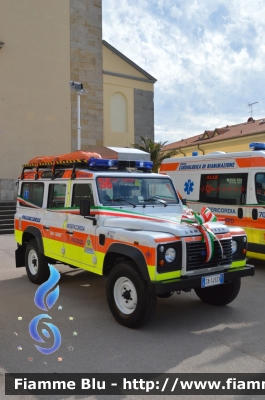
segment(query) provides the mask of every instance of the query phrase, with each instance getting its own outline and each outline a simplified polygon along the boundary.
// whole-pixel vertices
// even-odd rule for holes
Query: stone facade
[[[135,139],[135,143],[141,144],[141,136],[149,138],[153,141],[154,139],[154,92],[150,91],[142,90],[138,89],[134,89],[134,123]]]
[[[102,0],[70,0],[70,60],[71,80],[82,82],[84,89],[89,91],[81,96],[81,114],[80,118],[81,122],[81,149],[86,150],[93,146],[103,146],[103,77],[102,72],[103,68],[102,53]],[[72,151],[77,150],[77,98],[76,93],[72,90],[71,97],[71,131]]]
[[[9,179],[0,179],[0,201],[12,201],[16,199],[17,195],[17,188],[16,184],[17,180]]]

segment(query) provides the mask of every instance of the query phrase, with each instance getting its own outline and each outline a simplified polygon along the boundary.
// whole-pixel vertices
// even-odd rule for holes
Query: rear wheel
[[[38,245],[36,239],[32,239],[27,245],[25,253],[25,262],[27,274],[30,281],[37,284],[41,284],[46,281],[47,281],[50,275],[50,272],[48,264],[48,259],[44,255],[39,252]]]
[[[128,261],[123,261],[114,266],[108,277],[106,290],[107,294],[107,299],[110,310],[116,320],[123,325],[132,328],[136,328],[144,325],[149,322],[155,313],[157,298],[155,294],[148,291],[147,287],[147,283],[143,280],[132,262]]]
[[[240,290],[241,283],[241,279],[239,278],[223,284],[206,288],[194,288],[195,292],[200,299],[205,303],[218,306],[222,306],[231,303],[237,296]]]

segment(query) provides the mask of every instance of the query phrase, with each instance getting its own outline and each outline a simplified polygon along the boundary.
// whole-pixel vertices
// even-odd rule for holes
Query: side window
[[[66,184],[50,184],[49,187],[48,201],[47,208],[61,208],[65,206],[66,188]]]
[[[264,204],[265,202],[265,173],[257,173],[255,176],[255,184],[256,198],[258,203],[260,204]]]
[[[20,196],[25,202],[21,201],[19,204],[22,206],[26,207],[30,207],[30,204],[26,204],[26,202],[28,202],[39,207],[42,207],[43,201],[44,185],[43,183],[31,182],[23,182],[21,188]]]
[[[92,189],[92,185],[90,184],[84,183],[73,184],[72,200],[71,205],[73,207],[79,207],[80,205],[80,201],[83,200],[89,200],[91,206],[94,206],[94,199]]]
[[[247,178],[248,174],[240,174],[232,173],[230,174],[209,174],[201,175],[200,196],[200,201],[205,203],[220,204],[241,205],[246,204],[246,196]]]

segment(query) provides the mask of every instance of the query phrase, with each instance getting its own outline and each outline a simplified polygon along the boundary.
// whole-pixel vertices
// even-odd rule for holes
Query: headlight
[[[237,241],[233,240],[232,241],[232,254],[235,254],[236,253],[238,249],[238,245]]]
[[[173,248],[168,248],[165,253],[165,259],[168,263],[172,263],[176,258],[176,250]]]

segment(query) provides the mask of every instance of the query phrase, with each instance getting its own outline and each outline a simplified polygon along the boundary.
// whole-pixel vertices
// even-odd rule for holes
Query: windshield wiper
[[[121,203],[122,201],[125,202],[126,202],[131,205],[135,208],[137,206],[133,203],[128,201],[128,200],[120,198],[116,198],[118,199],[112,199],[113,202],[117,202]]]
[[[165,208],[167,206],[167,202],[164,200],[162,200],[159,196],[155,196],[147,199],[145,199],[143,200],[147,202],[150,201],[156,201],[164,205]]]

